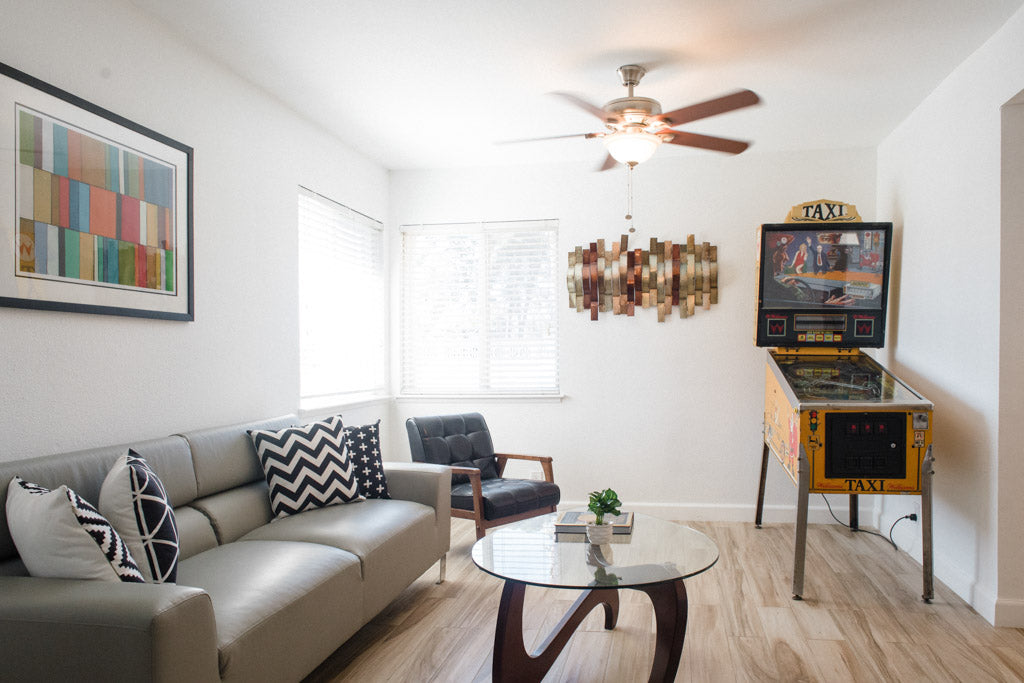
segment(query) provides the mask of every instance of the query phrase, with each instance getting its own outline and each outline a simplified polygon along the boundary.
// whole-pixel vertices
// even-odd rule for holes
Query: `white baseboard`
[[[998,627],[1024,628],[1024,600],[999,598],[995,601],[993,624]]]
[[[699,521],[754,522],[756,510],[756,505],[714,504],[648,503],[632,503],[624,506],[628,510],[673,521]],[[794,523],[796,519],[796,505],[765,505],[762,517],[763,523]],[[808,505],[808,523],[836,523],[825,506]],[[833,512],[844,524],[848,522],[848,508],[844,505],[833,504]],[[586,507],[586,501],[569,501],[560,502],[559,509],[568,509]],[[861,514],[861,522],[863,527],[870,521],[872,516]]]

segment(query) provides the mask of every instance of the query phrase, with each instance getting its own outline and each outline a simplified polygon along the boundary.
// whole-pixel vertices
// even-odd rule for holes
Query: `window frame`
[[[401,304],[398,311],[400,329],[397,368],[399,373],[398,398],[404,400],[424,400],[469,397],[476,399],[561,399],[558,298],[560,273],[558,266],[558,219],[530,219],[526,220],[458,222],[427,224],[404,224],[399,227],[401,271]],[[475,284],[481,290],[480,301],[475,303],[475,324],[473,328],[480,341],[474,386],[447,387],[436,383],[419,384],[411,375],[409,364],[416,362],[408,345],[417,333],[410,329],[412,322],[408,307],[415,305],[409,289],[425,281],[422,272],[411,277],[409,237],[442,238],[474,237],[480,240],[475,249]],[[537,243],[546,242],[543,246],[546,251],[539,265],[542,271],[544,286],[548,310],[540,324],[547,327],[550,332],[530,338],[535,342],[541,339],[542,353],[534,359],[534,366],[527,366],[530,370],[548,365],[544,382],[520,389],[498,382],[500,363],[486,350],[488,346],[503,343],[511,347],[532,343],[523,337],[494,337],[489,326],[491,301],[489,293],[501,285],[492,272],[494,252],[490,241],[495,235],[526,234],[538,234]]]
[[[297,315],[299,343],[299,412],[304,413],[337,406],[350,406],[387,399],[389,395],[390,355],[389,332],[390,319],[387,262],[387,236],[384,223],[303,185],[299,185],[297,196],[297,244],[298,306]],[[304,226],[303,220],[304,204],[306,200],[314,202],[323,213],[335,213],[340,222],[334,226],[348,234],[337,239],[345,240],[361,233],[368,245],[366,251],[371,254],[376,250],[376,260],[371,270],[375,285],[368,289],[381,293],[376,299],[377,313],[369,318],[353,321],[353,298],[366,299],[365,289],[346,293],[335,290],[333,296],[342,300],[330,302],[349,329],[370,326],[374,328],[369,334],[379,335],[379,343],[373,353],[379,362],[370,364],[379,368],[371,382],[352,388],[336,385],[331,390],[307,393],[308,351],[305,328],[304,310],[310,303],[303,294],[304,287],[314,283],[304,279]],[[341,377],[350,376],[344,369],[340,373]],[[329,354],[320,354],[320,363]],[[311,230],[314,226],[306,225],[305,230]],[[321,239],[331,239],[322,235]]]

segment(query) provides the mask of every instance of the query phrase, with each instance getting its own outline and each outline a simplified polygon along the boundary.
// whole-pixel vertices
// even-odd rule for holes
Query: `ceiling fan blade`
[[[550,94],[560,97],[579,108],[584,110],[598,118],[604,122],[616,120],[616,117],[611,115],[600,107],[584,100],[573,94],[564,92],[554,92]]]
[[[595,170],[599,172],[608,170],[614,167],[618,163],[609,153],[605,159],[602,165]]]
[[[663,121],[673,127],[697,120],[760,103],[760,99],[757,94],[749,90],[744,89],[731,94],[709,100],[675,110],[652,117],[652,119]]]
[[[738,154],[746,150],[749,146],[748,142],[733,140],[681,131],[666,131],[672,134],[672,138],[663,140],[670,144],[693,147],[734,154]]]
[[[596,133],[578,133],[576,134],[570,134],[520,139],[505,140],[493,142],[495,144],[501,145],[506,144],[513,144],[527,142],[543,141],[578,137],[587,138],[599,137],[602,134]]]

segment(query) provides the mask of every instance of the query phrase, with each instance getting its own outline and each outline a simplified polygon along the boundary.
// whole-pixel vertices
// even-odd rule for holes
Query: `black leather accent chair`
[[[477,538],[483,538],[487,528],[556,511],[561,489],[553,482],[552,457],[495,453],[489,430],[482,415],[477,412],[451,415],[407,418],[406,424],[412,457],[416,461],[450,466],[452,470],[451,516],[475,520]],[[502,477],[508,458],[538,462],[543,469],[544,480],[511,479]]]

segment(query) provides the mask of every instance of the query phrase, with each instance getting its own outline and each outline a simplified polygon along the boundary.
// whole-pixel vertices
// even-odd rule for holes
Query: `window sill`
[[[563,394],[426,394],[422,395],[399,395],[394,398],[398,403],[423,402],[479,401],[541,402],[560,402],[567,397]]]
[[[321,416],[328,413],[337,413],[344,409],[351,409],[390,402],[393,397],[386,395],[366,393],[368,394],[356,394],[349,396],[335,396],[304,400],[300,402],[298,413],[301,419],[316,416]]]

